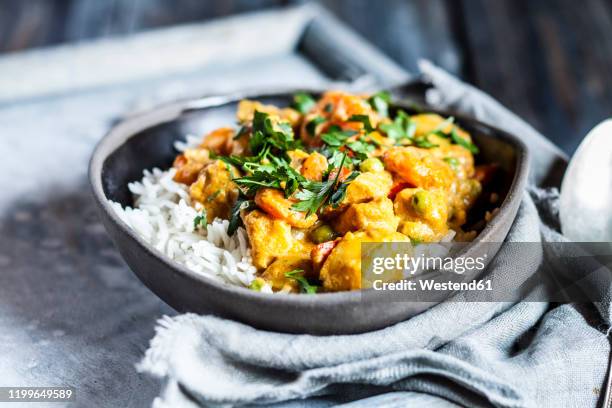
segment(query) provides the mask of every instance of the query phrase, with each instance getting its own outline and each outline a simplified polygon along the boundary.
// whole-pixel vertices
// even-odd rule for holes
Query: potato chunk
[[[409,238],[402,234],[397,232],[379,233],[356,232],[356,233],[349,232],[341,239],[326,260],[320,272],[320,280],[322,281],[324,289],[328,291],[340,291],[361,289],[362,285],[361,272],[361,242],[410,242]]]
[[[248,143],[248,135],[244,135],[235,141],[234,137],[236,132],[232,128],[224,127],[215,130],[208,134],[204,139],[201,145],[201,147],[205,148],[219,155],[240,155],[247,149]]]
[[[380,171],[376,172],[366,172],[362,173],[349,184],[346,191],[346,196],[344,202],[349,204],[360,203],[387,196],[393,184],[393,180],[391,174],[386,171]]]
[[[388,150],[384,155],[384,163],[387,169],[400,178],[408,182],[417,187],[421,187],[427,189],[437,188],[448,190],[452,185],[457,177],[448,163],[437,157],[435,157],[429,150],[409,146],[411,147],[395,147]]]
[[[232,177],[225,163],[219,160],[214,160],[205,166],[200,172],[196,182],[191,185],[189,189],[190,197],[195,201],[199,203],[206,209],[207,219],[210,222],[216,218],[228,219],[232,208],[238,196],[238,187],[231,181]],[[238,170],[231,170],[237,174]]]
[[[196,181],[199,173],[206,164],[210,161],[209,156],[209,150],[202,148],[188,148],[181,154],[176,157],[172,166],[177,170],[173,178],[176,182],[188,185],[190,185]]]
[[[343,234],[349,231],[373,231],[375,230],[389,232],[395,232],[398,226],[399,220],[395,215],[393,208],[393,202],[389,199],[385,197],[381,197],[365,203],[351,204],[337,219],[334,226],[336,231]]]
[[[302,164],[301,170],[301,174],[306,178],[310,180],[317,181],[321,181],[323,178],[323,176],[328,167],[328,162],[325,156],[317,152],[313,152],[306,158]]]
[[[318,218],[316,214],[311,214],[306,218],[306,213],[294,210],[291,206],[296,202],[293,200],[287,199],[282,191],[270,188],[265,188],[257,191],[255,198],[255,202],[261,209],[274,218],[277,219],[283,220],[292,226],[299,228],[308,228],[315,224]]]
[[[283,220],[275,219],[261,211],[256,210],[247,213],[242,216],[245,226],[251,247],[252,258],[254,266],[261,270],[266,268],[276,259],[292,253],[298,245],[292,234],[291,226]]]

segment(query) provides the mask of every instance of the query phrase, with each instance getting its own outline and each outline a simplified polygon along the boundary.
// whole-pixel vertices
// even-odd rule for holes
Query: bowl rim
[[[194,272],[182,264],[169,258],[145,241],[116,214],[104,192],[102,181],[102,169],[107,158],[135,135],[149,128],[178,119],[183,114],[236,102],[246,98],[263,98],[284,97],[300,92],[321,93],[321,89],[280,88],[263,92],[252,90],[193,98],[186,98],[163,104],[125,117],[112,126],[95,146],[89,162],[88,177],[93,195],[98,206],[120,231],[134,241],[139,248],[169,268],[172,272],[184,275],[227,295],[241,296],[255,302],[307,307],[322,305],[355,303],[361,301],[364,293],[369,293],[367,298],[374,299],[379,295],[384,297],[384,292],[371,289],[324,293],[318,293],[314,296],[306,296],[302,294],[284,293],[267,294],[254,291],[243,287],[227,284],[215,278]],[[514,196],[522,194],[526,186],[529,171],[530,153],[526,144],[517,136],[466,115],[426,106],[419,106],[427,111],[455,117],[459,122],[467,122],[473,125],[486,128],[497,137],[511,144],[516,149],[515,171],[506,195],[499,208],[499,213],[484,228],[473,241],[469,243],[462,249],[461,254],[466,254],[481,242],[492,242],[491,237],[495,232],[496,220],[509,210]],[[414,108],[414,103],[399,100],[392,102],[391,106],[402,108]]]

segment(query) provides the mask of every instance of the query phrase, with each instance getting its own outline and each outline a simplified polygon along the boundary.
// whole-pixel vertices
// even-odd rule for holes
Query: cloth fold
[[[450,302],[439,304],[409,320],[378,331],[356,335],[330,336],[295,335],[260,331],[240,323],[214,317],[189,314],[160,320],[155,337],[138,369],[163,380],[162,394],[153,402],[155,407],[191,407],[217,405],[279,404],[321,406],[353,401],[349,406],[410,406],[420,403],[435,406],[564,407],[595,407],[605,377],[609,347],[605,331],[610,321],[608,301],[596,308],[592,305],[552,305],[541,302]],[[563,237],[558,233],[557,190],[536,188],[560,177],[564,156],[542,136],[492,99],[428,63],[420,65],[436,86],[431,97],[433,103],[470,113],[485,121],[520,134],[531,147],[535,164],[530,191],[525,194],[515,222],[506,240],[512,242],[562,241]],[[514,253],[500,250],[486,272],[492,280],[511,271]],[[546,260],[543,250],[532,255],[533,269]]]

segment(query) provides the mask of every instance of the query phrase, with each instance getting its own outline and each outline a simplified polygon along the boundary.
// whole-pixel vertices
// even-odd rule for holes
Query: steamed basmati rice
[[[252,264],[246,232],[242,227],[232,236],[228,235],[228,220],[215,219],[204,229],[194,229],[194,219],[199,213],[192,207],[187,187],[173,180],[175,168],[164,171],[159,169],[145,170],[143,180],[128,184],[129,189],[134,196],[134,208],[128,207],[124,208],[118,203],[111,201],[112,207],[120,218],[146,241],[162,253],[197,273],[218,279],[226,283],[247,287],[255,277],[256,269]]]

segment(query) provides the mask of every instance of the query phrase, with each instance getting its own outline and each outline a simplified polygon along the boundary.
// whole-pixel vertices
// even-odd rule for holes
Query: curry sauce
[[[361,288],[361,270],[360,247],[362,242],[438,242],[453,234],[459,240],[471,240],[476,232],[463,230],[469,211],[482,192],[482,170],[475,167],[474,156],[478,151],[469,134],[450,119],[431,113],[410,115],[400,110],[390,113],[388,94],[357,95],[330,90],[316,100],[305,94],[296,95],[294,105],[282,108],[248,100],[240,101],[237,111],[238,128],[225,127],[215,130],[204,137],[201,145],[186,150],[174,160],[175,180],[188,186],[193,205],[210,221],[216,218],[230,219],[230,233],[243,226],[250,241],[252,261],[260,276],[250,286],[256,290],[267,284],[275,291],[302,292],[357,290]]]

